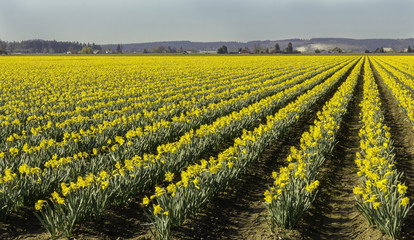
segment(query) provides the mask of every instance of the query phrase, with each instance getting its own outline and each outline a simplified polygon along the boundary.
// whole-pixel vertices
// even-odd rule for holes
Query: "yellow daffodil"
[[[402,199],[399,205],[400,206],[405,206],[409,204],[409,199],[410,198],[406,197]]]
[[[148,206],[150,202],[150,200],[146,195],[143,199],[143,204],[146,206]]]
[[[173,182],[172,181],[174,177],[174,173],[168,172],[165,174],[165,181],[169,182]]]
[[[157,205],[153,204],[154,212],[153,210],[154,215],[160,214],[162,210],[162,209],[159,204]]]
[[[404,183],[402,184],[398,184],[398,191],[401,195],[406,193],[408,188]]]
[[[43,208],[45,201],[43,200],[38,200],[35,204],[35,210],[39,211]]]

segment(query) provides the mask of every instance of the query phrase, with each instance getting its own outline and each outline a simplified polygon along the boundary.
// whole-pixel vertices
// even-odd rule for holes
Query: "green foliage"
[[[85,47],[82,48],[81,53],[82,54],[92,54],[93,52],[92,48],[90,47],[85,46]]]
[[[219,54],[227,54],[228,52],[227,46],[224,45],[218,49],[217,52]]]
[[[122,53],[122,46],[119,44],[118,43],[116,50],[117,53],[120,54]]]
[[[0,55],[4,54],[7,55],[7,53],[4,45],[3,44],[3,43],[0,39]]]
[[[275,46],[275,53],[281,52],[280,51],[280,47],[278,43],[276,43]]]
[[[19,42],[5,42],[0,40],[0,54],[14,53],[65,53],[69,51],[72,53],[75,53],[79,51],[85,46],[90,47],[94,50],[102,50],[101,46],[91,43],[93,45],[76,42],[62,42],[53,40],[51,41],[36,39],[34,40],[27,40]]]
[[[287,47],[286,50],[287,53],[292,53],[293,51],[293,47],[291,42],[289,42]]]

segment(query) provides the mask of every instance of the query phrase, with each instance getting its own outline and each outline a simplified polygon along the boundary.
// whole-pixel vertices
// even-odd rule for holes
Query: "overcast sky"
[[[414,0],[110,0],[0,0],[0,39],[6,41],[34,39],[104,43],[125,43],[186,40],[195,41],[229,41],[276,40],[292,38],[338,37],[363,39],[368,38],[407,38],[414,37]]]

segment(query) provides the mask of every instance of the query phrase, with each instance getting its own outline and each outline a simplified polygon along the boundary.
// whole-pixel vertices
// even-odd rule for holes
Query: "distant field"
[[[414,185],[414,56],[379,56],[375,55],[273,56],[181,56],[0,56],[0,235],[2,239],[45,239],[62,236],[84,239],[151,239],[150,227],[161,238],[184,239],[274,239],[278,237],[292,239],[361,239],[414,238],[414,216],[411,210]]]

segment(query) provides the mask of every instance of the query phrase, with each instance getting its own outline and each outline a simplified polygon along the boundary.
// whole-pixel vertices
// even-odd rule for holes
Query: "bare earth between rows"
[[[267,212],[263,203],[263,192],[272,181],[271,173],[286,165],[285,160],[289,153],[291,146],[299,146],[299,141],[302,134],[314,121],[316,114],[333,95],[339,86],[339,84],[316,104],[309,112],[301,117],[298,123],[275,144],[266,151],[258,162],[254,163],[250,168],[235,185],[210,202],[182,226],[173,228],[172,239],[334,239],[387,239],[374,227],[370,226],[366,220],[360,215],[355,206],[355,199],[351,189],[361,181],[356,174],[358,170],[354,162],[355,154],[359,149],[359,139],[358,132],[361,127],[359,116],[361,109],[359,105],[363,94],[361,75],[337,137],[337,144],[332,154],[328,157],[321,170],[318,178],[321,183],[316,200],[296,230],[289,230],[277,229],[277,233],[272,233],[268,225]],[[140,195],[136,200],[128,205],[107,211],[100,222],[86,222],[76,225],[75,232],[75,239],[151,239],[151,235],[145,225],[148,222],[139,203]],[[407,119],[392,94],[379,75],[374,71],[381,97],[386,124],[391,128],[391,133],[396,155],[397,168],[405,172],[404,179],[408,187],[408,196],[413,200],[414,178],[413,156],[414,150],[414,136],[411,123]],[[23,208],[18,214],[13,214],[7,223],[0,222],[1,239],[48,239],[49,237],[36,218],[32,215],[31,210]],[[412,210],[403,228],[403,239],[414,239],[414,214]],[[220,149],[215,149],[214,153],[219,152],[233,143],[227,141]]]

